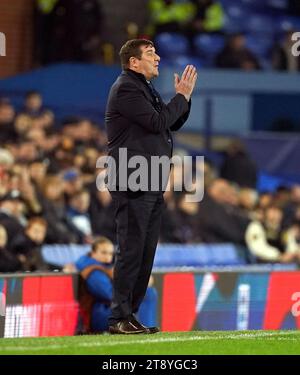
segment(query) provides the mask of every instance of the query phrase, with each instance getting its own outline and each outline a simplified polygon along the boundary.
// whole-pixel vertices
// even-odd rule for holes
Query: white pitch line
[[[81,347],[89,348],[90,347],[110,347],[122,345],[145,344],[160,343],[167,342],[165,343],[177,342],[196,341],[211,340],[242,339],[273,338],[277,340],[298,341],[298,339],[291,337],[286,337],[295,334],[294,330],[289,332],[281,333],[272,332],[250,333],[244,333],[224,336],[224,335],[215,336],[209,335],[188,337],[184,338],[165,338],[141,339],[126,341],[121,340],[103,343],[104,342],[88,342],[76,343],[76,348]],[[61,345],[33,346],[29,348],[28,346],[18,346],[0,347],[0,353],[3,349],[5,351],[28,351],[53,350],[67,348],[71,346],[67,344],[63,344]],[[275,337],[277,336],[287,336],[285,337]]]

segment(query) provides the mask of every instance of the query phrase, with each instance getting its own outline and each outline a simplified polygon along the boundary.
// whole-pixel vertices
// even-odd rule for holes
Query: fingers
[[[176,73],[174,73],[174,82],[175,86],[177,86],[180,80],[178,74]]]
[[[190,67],[190,65],[187,65],[185,68],[183,74],[182,72],[182,76],[181,79],[185,80],[186,78],[187,72],[189,71]]]
[[[192,65],[187,65],[182,75],[182,79],[185,80],[189,81],[193,81],[195,76],[197,73],[196,68]]]

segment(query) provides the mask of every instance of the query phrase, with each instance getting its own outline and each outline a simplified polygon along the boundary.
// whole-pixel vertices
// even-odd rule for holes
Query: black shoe
[[[144,327],[141,326],[137,327],[131,320],[127,319],[121,321],[109,326],[109,332],[112,334],[144,334],[148,333],[148,330]]]
[[[134,314],[133,313],[130,317],[130,321],[138,328],[142,329],[146,329],[148,334],[152,334],[156,333],[160,331],[158,327],[147,327],[140,323],[136,318]]]

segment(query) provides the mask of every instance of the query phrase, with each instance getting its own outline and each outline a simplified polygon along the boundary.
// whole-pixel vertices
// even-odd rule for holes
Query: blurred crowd
[[[83,118],[68,118],[58,125],[52,111],[44,107],[42,97],[38,92],[30,92],[26,95],[22,110],[17,113],[8,98],[0,98],[0,271],[4,272],[43,270],[48,269],[41,255],[41,245],[46,244],[90,244],[99,236],[104,236],[116,243],[116,237],[111,196],[107,190],[99,191],[96,186],[96,180],[100,170],[95,168],[97,159],[106,154],[106,135],[99,125]],[[160,242],[177,243],[232,243],[249,248],[249,261],[274,262],[298,262],[300,245],[300,186],[281,187],[275,193],[265,192],[260,193],[256,190],[257,168],[240,142],[236,140],[232,142],[226,151],[221,168],[216,168],[208,159],[204,164],[195,162],[189,172],[193,174],[199,170],[202,180],[194,179],[194,184],[204,184],[204,199],[200,202],[190,202],[185,198],[189,191],[181,191],[182,179],[174,166],[170,179],[171,189],[165,192],[165,210],[163,216]]]
[[[168,52],[173,46],[178,56],[188,57],[193,64],[203,67],[214,67],[228,69],[256,70],[269,68],[294,72],[300,70],[300,59],[290,53],[292,46],[295,42],[290,38],[300,24],[300,7],[297,1],[291,0],[286,0],[286,9],[277,10],[275,1],[243,0],[239,2],[235,0],[148,0],[148,7],[143,6],[135,12],[146,12],[146,25],[139,25],[134,16],[134,9],[131,22],[119,20],[124,23],[123,33],[125,38],[132,38],[143,37],[155,40],[160,54],[172,64],[172,58]],[[109,51],[109,61],[113,62],[113,54],[117,58],[117,46],[110,45],[103,37],[104,12],[102,8],[103,4],[100,0],[35,0],[35,63],[41,65],[61,61],[75,61],[100,63],[105,60],[105,51]],[[291,24],[286,20],[277,20],[278,16],[285,15],[294,17]],[[249,15],[249,28],[245,19]]]

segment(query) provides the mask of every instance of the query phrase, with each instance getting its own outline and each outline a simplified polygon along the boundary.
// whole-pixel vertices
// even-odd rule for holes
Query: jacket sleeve
[[[112,285],[111,281],[107,275],[106,275],[102,272],[98,270],[94,270],[89,276],[86,281],[87,288],[90,293],[97,299],[111,301],[112,297]]]
[[[165,105],[160,113],[156,111],[140,89],[136,86],[127,83],[119,87],[117,95],[117,107],[120,113],[125,117],[135,123],[138,124],[153,133],[159,133],[169,128],[174,124],[189,110],[189,106],[184,96],[180,94],[176,94],[167,105]]]
[[[261,260],[265,261],[274,262],[279,261],[280,255],[280,251],[276,248],[270,245],[267,241],[265,231],[262,225],[258,222],[251,222],[248,227],[245,234],[245,238],[247,246],[253,255]]]
[[[172,131],[176,131],[180,129],[184,124],[187,120],[189,116],[190,112],[191,104],[191,99],[188,103],[188,108],[187,112],[180,117],[170,128]]]

